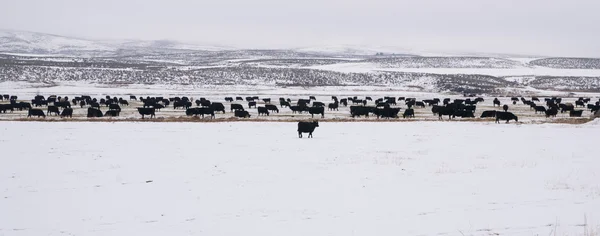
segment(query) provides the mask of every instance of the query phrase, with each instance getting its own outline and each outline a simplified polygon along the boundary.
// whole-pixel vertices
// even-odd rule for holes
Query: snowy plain
[[[594,69],[559,69],[535,66],[525,66],[514,68],[384,68],[372,63],[367,63],[361,62],[359,63],[343,63],[328,65],[311,66],[310,69],[328,70],[333,71],[347,73],[362,73],[378,71],[410,72],[417,73],[446,74],[472,74],[487,75],[499,77],[510,76],[578,76],[587,77],[600,76],[600,70]]]
[[[597,120],[583,125],[416,122],[404,123],[322,123],[311,139],[298,139],[295,123],[90,123],[0,122],[0,147],[2,151],[0,170],[0,235],[341,235],[597,235],[600,229],[600,184],[598,180],[597,136],[600,124]]]

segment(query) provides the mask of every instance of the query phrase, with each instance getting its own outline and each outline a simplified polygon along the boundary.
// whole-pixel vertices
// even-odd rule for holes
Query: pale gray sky
[[[600,1],[596,0],[378,0],[287,0],[95,0],[0,0],[0,28],[32,31],[96,39],[168,39],[192,42],[211,43],[241,47],[264,48],[298,47],[320,45],[353,44],[394,46],[414,49],[532,54],[564,56],[585,56],[600,57]]]

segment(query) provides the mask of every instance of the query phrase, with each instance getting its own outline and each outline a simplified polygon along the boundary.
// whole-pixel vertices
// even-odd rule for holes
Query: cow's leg
[[[298,130],[299,138],[302,138],[302,133],[299,131]]]
[[[313,138],[312,133],[313,132],[309,132],[309,134],[308,138]]]

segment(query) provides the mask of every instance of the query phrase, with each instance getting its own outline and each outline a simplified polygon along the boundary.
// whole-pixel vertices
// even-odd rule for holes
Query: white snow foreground
[[[532,125],[425,122],[393,123],[322,123],[311,139],[297,139],[296,123],[73,123],[0,122],[0,159],[0,235],[288,235],[552,235],[597,235],[600,224],[600,184],[597,173],[600,162],[597,150],[599,122],[583,125]]]

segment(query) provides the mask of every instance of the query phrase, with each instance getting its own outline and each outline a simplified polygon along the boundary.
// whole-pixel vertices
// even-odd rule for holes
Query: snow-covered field
[[[308,68],[322,70],[327,70],[346,73],[362,73],[378,71],[414,72],[419,73],[444,74],[474,74],[495,76],[499,77],[510,76],[581,76],[585,77],[588,76],[592,77],[596,76],[600,76],[600,70],[594,69],[558,69],[543,67],[524,67],[526,66],[515,68],[383,68],[371,63],[342,63],[338,64],[313,66]]]
[[[600,187],[597,174],[597,137],[600,123],[596,121],[582,125],[517,125],[513,124],[416,122],[408,123],[322,123],[311,139],[297,139],[296,123],[66,123],[0,122],[0,151],[0,235],[408,235],[598,235],[600,224]]]

